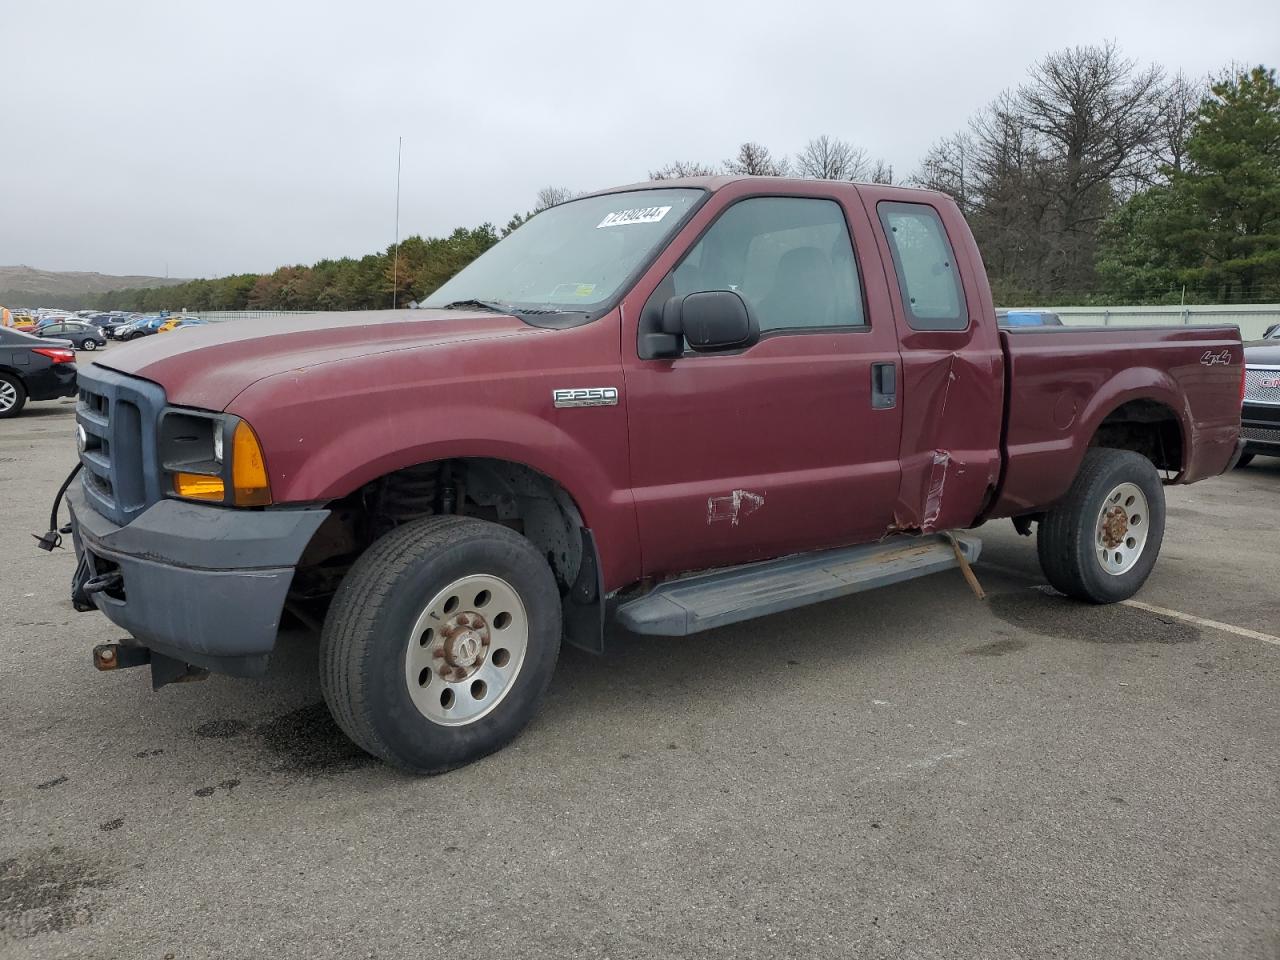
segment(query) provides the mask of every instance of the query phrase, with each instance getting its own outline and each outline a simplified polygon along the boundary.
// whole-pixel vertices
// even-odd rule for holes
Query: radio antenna
[[[398,279],[398,258],[399,236],[401,164],[403,137],[398,137],[397,160],[395,218],[395,235],[393,261],[393,276],[392,307],[393,311],[397,305]]]

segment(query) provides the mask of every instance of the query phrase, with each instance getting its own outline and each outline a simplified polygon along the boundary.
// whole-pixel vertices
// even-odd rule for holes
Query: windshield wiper
[[[437,309],[483,309],[498,313],[514,316],[522,319],[531,316],[551,316],[567,314],[585,314],[589,311],[558,307],[537,308],[533,307],[518,307],[512,304],[504,304],[494,301],[475,299],[466,299],[451,302]]]
[[[458,309],[479,308],[502,314],[514,314],[519,312],[513,307],[496,302],[477,299],[465,299],[451,302],[445,305],[440,309]]]

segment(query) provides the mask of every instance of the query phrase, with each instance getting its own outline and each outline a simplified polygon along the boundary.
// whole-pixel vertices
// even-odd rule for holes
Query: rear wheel
[[[504,746],[519,733],[536,711],[554,671],[561,634],[560,594],[549,566],[531,542],[508,528],[484,521],[455,517],[433,517],[402,525],[373,544],[360,558],[340,586],[325,621],[320,647],[323,694],[339,726],[362,748],[385,761],[414,772],[439,773],[470,762]]]
[[[23,408],[28,397],[24,386],[20,380],[11,374],[0,372],[0,419],[18,416]]]
[[[1165,519],[1164,491],[1154,465],[1147,458],[1130,451],[1096,448],[1089,449],[1067,496],[1046,514],[1038,529],[1038,554],[1043,572],[1051,585],[1068,596],[1094,603],[1112,603],[1132,597],[1147,579],[1156,561],[1162,541]]]

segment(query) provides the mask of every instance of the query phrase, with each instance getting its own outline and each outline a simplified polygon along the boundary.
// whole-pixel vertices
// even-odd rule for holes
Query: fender
[[[1071,478],[1075,476],[1087,450],[1089,443],[1104,420],[1125,404],[1137,400],[1149,400],[1161,404],[1174,413],[1178,422],[1183,446],[1183,470],[1194,436],[1193,421],[1188,397],[1169,373],[1149,367],[1136,367],[1122,370],[1113,377],[1092,397],[1079,418],[1082,427],[1074,436]]]
[[[1065,384],[1056,379],[1052,389],[1040,389],[1010,401],[1026,406],[1015,422],[1011,412],[1005,451],[1008,467],[998,499],[985,518],[1013,516],[1048,506],[1065,495],[1079,469],[1091,441],[1104,419],[1124,404],[1136,400],[1149,400],[1167,406],[1177,418],[1183,441],[1184,470],[1194,436],[1187,398],[1170,373],[1146,366],[1116,370],[1095,389],[1086,376]],[[1010,375],[1017,377],[1017,368]]]
[[[640,577],[638,533],[629,476],[624,405],[559,410],[553,406],[553,385],[622,383],[618,374],[596,369],[572,374],[569,383],[548,364],[545,372],[520,378],[489,374],[464,381],[428,378],[420,362],[405,369],[409,354],[377,372],[357,370],[360,361],[319,366],[258,381],[227,408],[248,420],[261,439],[275,503],[324,503],[348,495],[366,483],[405,467],[452,458],[487,458],[518,463],[543,474],[561,486],[575,502],[598,547],[602,578],[609,591],[633,582]],[[537,360],[523,360],[538,371]]]

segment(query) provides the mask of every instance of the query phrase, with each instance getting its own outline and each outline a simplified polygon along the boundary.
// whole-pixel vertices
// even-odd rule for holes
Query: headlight
[[[260,442],[248,422],[234,416],[169,408],[161,415],[159,435],[159,451],[161,463],[173,494],[181,498],[237,506],[262,506],[271,504],[269,481]],[[227,438],[231,440],[231,456],[227,459],[225,447]]]

